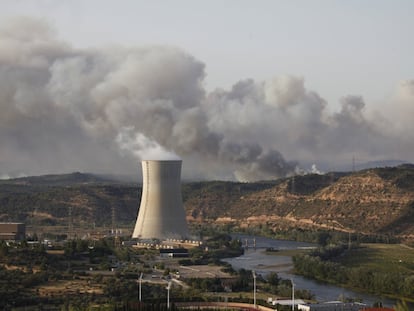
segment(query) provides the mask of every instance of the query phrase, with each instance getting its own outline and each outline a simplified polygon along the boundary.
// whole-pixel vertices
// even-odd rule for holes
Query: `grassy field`
[[[340,257],[337,261],[348,267],[366,267],[380,272],[395,273],[400,272],[410,274],[414,274],[414,248],[399,244],[362,244],[360,248],[346,252],[344,256]]]

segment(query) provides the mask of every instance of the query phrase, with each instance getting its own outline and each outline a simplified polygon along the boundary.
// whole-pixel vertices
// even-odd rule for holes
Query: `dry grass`
[[[76,280],[69,280],[50,282],[44,285],[40,286],[36,288],[38,291],[40,296],[50,296],[66,294],[70,295],[75,294],[81,293],[98,294],[102,294],[103,292],[102,286],[100,284],[96,284],[92,282],[87,278],[81,278]]]
[[[345,265],[351,267],[367,267],[379,271],[395,273],[401,272],[410,274],[414,273],[414,249],[404,245],[398,244],[363,244],[361,248],[352,250],[339,259],[340,262]]]

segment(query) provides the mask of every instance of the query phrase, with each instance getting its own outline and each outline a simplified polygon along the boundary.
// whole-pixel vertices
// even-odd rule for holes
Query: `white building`
[[[294,299],[294,301],[291,300],[293,299],[275,299],[269,298],[268,301],[270,303],[274,306],[279,304],[280,305],[292,305],[292,302],[295,306],[297,305],[306,303],[305,302],[305,301],[301,299]]]
[[[334,301],[330,302],[313,304],[298,304],[298,310],[305,311],[359,311],[365,308],[367,304],[357,303],[345,303],[338,301]]]

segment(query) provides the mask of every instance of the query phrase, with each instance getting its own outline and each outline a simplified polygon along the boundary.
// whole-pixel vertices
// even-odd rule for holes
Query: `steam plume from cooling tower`
[[[39,20],[20,18],[0,25],[0,144],[0,174],[20,173],[33,174],[79,170],[94,171],[128,172],[135,166],[137,158],[173,159],[182,158],[187,162],[183,173],[184,177],[231,178],[242,180],[270,179],[289,175],[298,169],[298,163],[328,162],[330,166],[350,160],[354,154],[373,159],[378,156],[395,158],[397,149],[399,158],[411,159],[413,147],[412,121],[404,118],[414,105],[414,82],[402,82],[391,102],[398,108],[388,115],[401,119],[397,127],[394,119],[388,119],[379,113],[368,115],[364,100],[359,96],[346,96],[340,101],[341,109],[333,113],[327,112],[325,100],[314,91],[306,90],[304,78],[292,76],[281,76],[267,81],[241,80],[229,90],[215,90],[209,93],[204,89],[205,65],[180,49],[162,46],[140,47],[109,47],[97,49],[76,49],[58,39],[49,25]]]

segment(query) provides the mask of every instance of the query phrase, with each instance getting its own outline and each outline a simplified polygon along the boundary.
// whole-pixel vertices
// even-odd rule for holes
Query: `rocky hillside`
[[[398,167],[363,170],[355,173],[331,173],[324,175],[312,175],[298,176],[276,181],[253,183],[222,182],[218,181],[185,183],[182,188],[183,192],[183,199],[189,222],[206,222],[229,223],[245,227],[265,224],[274,230],[292,228],[325,228],[352,232],[379,233],[387,233],[414,238],[414,165],[403,165]],[[132,227],[135,221],[140,200],[141,186],[137,184],[115,182],[88,174],[73,173],[65,175],[54,175],[17,179],[0,182],[0,221],[23,221],[31,225],[43,226],[48,225],[67,226],[69,214],[72,218],[75,226],[110,226],[114,212],[117,223]]]
[[[388,233],[400,235],[414,236],[414,165],[404,165],[394,168],[370,169],[351,174],[339,173],[332,173],[324,175],[312,175],[298,176],[280,181],[276,184],[262,184],[263,189],[258,189],[250,192],[245,190],[246,184],[234,184],[231,188],[225,183],[215,185],[214,197],[197,192],[193,192],[191,197],[186,200],[187,213],[192,220],[198,221],[212,219],[222,222],[238,223],[242,226],[250,226],[256,224],[265,224],[274,229],[286,229],[291,227],[312,228],[326,228],[350,232],[355,231],[369,233]]]

